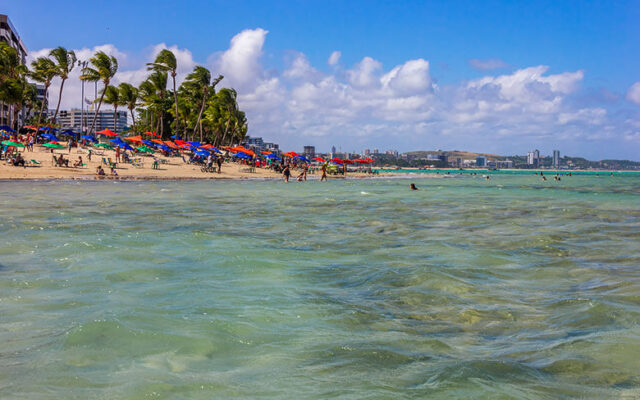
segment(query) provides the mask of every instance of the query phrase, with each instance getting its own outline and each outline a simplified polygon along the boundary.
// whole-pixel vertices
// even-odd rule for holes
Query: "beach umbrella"
[[[344,161],[338,158],[332,158],[330,161],[335,163],[342,164],[343,162]]]
[[[118,137],[118,138],[113,139],[109,140],[110,142],[118,144],[125,144],[125,143],[122,139]]]
[[[314,160],[312,161],[325,162],[326,162],[323,158],[317,157],[312,159]]]
[[[235,157],[246,159],[251,159],[251,155],[250,157],[248,154],[241,152],[235,154]]]
[[[352,161],[348,159],[343,159],[343,161],[342,159],[343,163],[349,164],[353,164],[353,161]]]
[[[78,136],[78,133],[76,133],[69,129],[70,130],[66,130],[60,133],[63,135],[71,136],[75,137]]]
[[[96,138],[92,136],[88,135],[82,135],[81,138],[85,139],[92,142],[96,143],[98,142]]]
[[[101,131],[95,132],[106,136],[114,137],[118,135],[117,134],[109,129],[108,128]]]
[[[13,147],[25,147],[25,145],[24,144],[8,140],[6,140],[1,142],[2,145]]]
[[[121,143],[117,143],[117,146],[126,150],[128,150],[133,151],[134,149],[133,147],[123,142]]]
[[[273,154],[272,152],[268,151],[261,151],[261,154],[265,155],[269,155]]]
[[[273,154],[269,154],[265,156],[267,158],[277,160],[281,160],[281,158]]]
[[[58,143],[54,143],[48,142],[50,143],[45,143],[43,146],[45,147],[59,149],[64,148],[66,147]]]
[[[123,139],[130,141],[136,142],[140,142],[142,141],[142,137],[140,136],[133,136],[131,137],[126,137]]]
[[[200,151],[195,151],[194,154],[199,156],[206,157],[207,157],[211,154],[207,151],[203,150],[198,150]]]
[[[161,145],[157,145],[156,147],[162,150],[167,151],[171,151],[171,148],[163,144],[159,144]]]
[[[0,130],[2,130],[8,132],[15,133],[15,130],[14,130],[10,127],[6,125],[2,125],[1,127],[0,125]]]
[[[11,135],[5,131],[0,131],[0,135],[10,137]]]
[[[154,142],[147,140],[141,140],[140,142],[148,146],[153,146],[155,145]]]
[[[153,131],[149,131],[144,133],[144,134],[147,135],[155,136],[156,137],[161,138],[161,135],[157,134],[155,131],[151,132]]]
[[[200,147],[202,144],[198,141],[188,141],[187,143],[197,147]]]
[[[109,149],[113,149],[114,148],[110,145],[106,143],[99,143],[92,145],[95,147],[105,148]]]
[[[310,162],[306,157],[302,156],[295,156],[294,159],[296,159],[304,161],[308,163],[309,162]]]
[[[171,135],[171,139],[176,139],[180,140],[181,139],[180,136],[177,135],[173,135],[172,137]]]
[[[57,132],[58,130],[54,128],[50,127],[49,127],[44,126],[39,129],[39,130],[46,131]]]
[[[153,153],[154,151],[153,149],[146,146],[141,146],[137,147],[137,150],[142,152]]]
[[[213,146],[208,144],[206,145],[201,146],[201,148],[218,153],[221,153],[221,151]]]
[[[164,141],[163,144],[173,149],[177,149],[176,150],[180,149],[180,147],[171,141]]]
[[[44,133],[46,134],[41,134],[40,136],[45,138],[51,141],[56,141],[60,140],[54,135],[49,133]]]

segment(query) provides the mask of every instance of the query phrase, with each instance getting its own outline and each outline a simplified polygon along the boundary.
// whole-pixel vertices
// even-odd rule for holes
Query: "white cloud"
[[[640,105],[640,82],[635,82],[629,89],[626,96],[626,99],[636,104]]]
[[[328,63],[330,66],[334,66],[337,65],[341,57],[341,52],[339,51],[333,51],[328,59]]]
[[[262,76],[262,70],[260,61],[263,51],[264,42],[268,31],[260,28],[252,30],[245,30],[234,36],[231,40],[230,48],[222,53],[218,60],[213,64],[218,68],[214,68],[225,76],[225,85],[230,85],[240,89],[245,89],[252,88]]]

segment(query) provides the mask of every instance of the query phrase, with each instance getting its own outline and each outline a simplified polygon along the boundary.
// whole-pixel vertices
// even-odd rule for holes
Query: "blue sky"
[[[325,150],[333,143],[347,150],[361,150],[365,147],[395,148],[399,150],[449,148],[519,154],[536,147],[547,153],[559,146],[563,153],[583,154],[592,158],[622,157],[640,160],[640,84],[635,95],[634,84],[640,81],[640,1],[527,2],[499,1],[212,1],[206,2],[130,1],[88,2],[60,1],[0,1],[0,12],[8,14],[31,52],[62,45],[74,49],[89,49],[106,44],[122,56],[122,79],[139,77],[139,70],[161,43],[186,51],[185,67],[197,62],[226,73],[225,83],[242,89],[240,101],[249,114],[250,132],[294,148],[309,143]],[[248,31],[241,43],[254,52],[245,59],[233,58],[231,39]],[[402,91],[391,89],[396,66],[406,73]],[[239,62],[252,79],[233,75],[234,62]],[[363,103],[366,96],[385,98],[384,104]],[[327,60],[334,50],[341,54],[331,66]],[[398,116],[413,111],[412,117],[404,120]],[[510,91],[516,79],[521,90]],[[411,64],[410,60],[424,60],[427,64]],[[283,102],[276,109],[266,102]],[[338,112],[349,106],[353,113]],[[235,55],[245,53],[238,47]]]

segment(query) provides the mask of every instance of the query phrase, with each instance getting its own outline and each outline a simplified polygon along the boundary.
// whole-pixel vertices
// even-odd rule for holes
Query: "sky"
[[[640,24],[640,1],[506,1],[252,1],[232,0],[200,1],[30,1],[0,0],[0,12],[8,15],[28,49],[30,59],[47,54],[50,49],[59,46],[75,50],[80,59],[87,59],[98,49],[118,57],[120,67],[115,82],[138,84],[147,76],[146,65],[163,47],[175,51],[179,65],[179,82],[198,64],[225,76],[219,87],[236,87],[240,106],[248,115],[249,135],[280,144],[284,150],[301,150],[303,145],[315,145],[318,151],[328,151],[333,144],[342,151],[359,152],[366,148],[385,150],[461,150],[510,155],[537,149],[547,156],[556,148],[563,154],[598,159],[622,158],[640,160]],[[62,108],[80,107],[81,87],[77,70],[65,84]],[[55,105],[59,82],[53,82],[48,100]]]

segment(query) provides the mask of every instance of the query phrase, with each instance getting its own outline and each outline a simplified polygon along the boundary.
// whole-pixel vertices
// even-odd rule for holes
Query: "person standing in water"
[[[287,164],[284,169],[283,172],[284,180],[285,182],[289,182],[289,178],[291,173],[290,170],[289,165]]]
[[[326,181],[327,179],[327,165],[325,162],[322,166],[322,175],[320,181]]]

